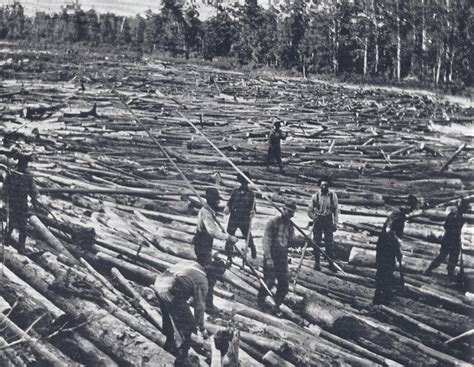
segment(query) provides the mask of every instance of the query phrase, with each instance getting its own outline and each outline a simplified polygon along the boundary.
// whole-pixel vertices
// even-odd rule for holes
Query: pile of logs
[[[174,357],[165,351],[160,311],[150,286],[158,275],[176,262],[196,259],[191,244],[199,201],[117,98],[118,92],[180,167],[202,195],[208,186],[217,186],[225,199],[238,184],[233,170],[187,122],[189,118],[237,165],[250,171],[256,185],[276,203],[290,197],[299,205],[294,222],[309,232],[306,209],[319,177],[329,176],[340,199],[341,226],[335,234],[338,261],[346,274],[332,273],[323,261],[323,271],[312,270],[312,256],[306,256],[296,285],[292,287],[282,310],[283,319],[256,309],[257,280],[237,258],[216,289],[217,314],[205,318],[209,333],[232,326],[240,331],[239,357],[242,365],[314,365],[460,365],[474,362],[469,347],[465,342],[444,343],[472,328],[473,300],[470,293],[463,294],[449,281],[442,266],[430,279],[420,274],[438,252],[447,208],[462,196],[473,202],[472,147],[468,137],[443,130],[442,136],[433,126],[449,127],[449,123],[472,124],[472,110],[430,98],[376,90],[357,90],[286,78],[259,78],[190,65],[173,66],[159,61],[142,65],[109,62],[81,64],[81,77],[59,82],[45,74],[40,82],[25,75],[0,82],[0,106],[4,144],[14,143],[36,154],[31,168],[48,212],[30,216],[27,245],[34,253],[26,258],[11,247],[4,248],[0,289],[0,348],[1,363],[32,363],[102,365],[159,365],[173,362]],[[405,292],[397,296],[391,306],[371,306],[374,287],[375,243],[384,218],[411,193],[423,199],[424,209],[407,224],[403,250],[407,272]],[[289,136],[283,145],[285,175],[265,170],[266,138],[274,120],[281,120]],[[262,267],[261,239],[266,221],[278,212],[259,194],[253,228],[258,255],[252,263],[261,275]],[[468,272],[474,268],[473,215],[469,212],[464,236],[464,264]],[[202,365],[210,364],[210,340],[196,339],[194,353]],[[291,255],[290,273],[293,278],[299,261],[299,249]],[[0,155],[0,167],[5,170],[14,162]],[[57,64],[70,76],[73,66]],[[216,252],[225,249],[223,241],[215,241]],[[237,246],[245,248],[245,239],[241,238]],[[0,212],[5,222],[5,209]]]

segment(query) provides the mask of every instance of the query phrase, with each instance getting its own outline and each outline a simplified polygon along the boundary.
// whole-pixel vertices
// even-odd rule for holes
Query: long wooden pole
[[[213,213],[213,211],[202,198],[186,176],[176,163],[171,157],[167,151],[153,135],[150,131],[141,121],[138,117],[123,99],[121,95],[112,87],[112,93],[116,95],[120,101],[125,107],[129,113],[133,116],[138,125],[143,129],[169,161],[173,166],[191,191],[196,195],[200,202],[204,207],[208,208],[215,222],[219,227],[222,232],[226,233],[222,224],[218,221],[217,217]],[[273,294],[254,268],[245,258],[245,261],[247,265],[253,274],[257,278],[259,282],[269,295],[273,298]],[[244,259],[244,256],[239,248],[234,244],[234,247],[240,256]],[[106,80],[104,76],[104,81],[109,84]]]
[[[194,128],[196,132],[202,136],[235,170],[250,184],[260,193],[265,200],[266,200],[275,208],[281,213],[284,211],[278,206],[274,203],[272,199],[267,196],[249,177],[245,175],[243,171],[232,162],[209,138],[192,122],[179,111],[177,111],[180,117],[182,117],[190,126]],[[298,226],[294,222],[290,220],[290,221],[296,230],[305,237],[306,240],[313,244],[318,251],[332,264],[336,267],[335,268],[343,274],[346,274],[341,267],[330,257]]]
[[[444,171],[457,156],[463,151],[467,144],[465,143],[463,143],[455,152],[448,160],[439,171],[440,173]]]

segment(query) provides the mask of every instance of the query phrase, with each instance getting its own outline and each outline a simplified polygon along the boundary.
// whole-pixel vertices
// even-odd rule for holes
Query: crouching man
[[[163,320],[163,331],[166,337],[164,349],[176,355],[175,366],[184,366],[188,365],[188,353],[191,346],[191,333],[204,332],[204,316],[206,297],[208,290],[208,283],[214,283],[218,280],[221,280],[226,268],[225,263],[219,259],[214,259],[209,265],[203,266],[196,262],[183,262],[173,265],[164,273],[158,277],[154,285],[155,292],[159,301]],[[191,311],[190,307],[186,301],[193,298],[194,316]]]

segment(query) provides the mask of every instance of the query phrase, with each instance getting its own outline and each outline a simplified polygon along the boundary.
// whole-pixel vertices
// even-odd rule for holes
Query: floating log
[[[71,366],[75,365],[73,361],[65,356],[58,350],[48,343],[33,337],[28,334],[11,321],[8,317],[1,313],[0,314],[0,324],[7,329],[12,335],[16,336],[17,340],[22,340],[32,349],[38,359],[38,360],[53,366],[63,366],[67,365]]]
[[[30,218],[30,222],[33,226],[40,234],[44,241],[54,249],[57,254],[62,254],[73,264],[77,264],[78,260],[64,247],[61,243],[49,230],[39,219],[37,216],[33,215]]]
[[[48,298],[54,298],[56,303],[64,310],[77,317],[81,315],[87,315],[88,321],[83,327],[85,334],[92,342],[117,360],[127,365],[142,364],[172,363],[174,358],[158,346],[140,334],[134,331],[123,322],[93,302],[80,298],[80,294],[72,298],[61,296],[51,290],[52,283],[44,283],[44,270],[31,262],[23,260],[19,257],[10,255],[7,259],[7,265],[44,295]],[[56,276],[65,279],[72,276],[56,261],[50,261],[45,256],[42,260],[48,261],[48,266],[55,269]],[[57,285],[68,286],[62,282]]]

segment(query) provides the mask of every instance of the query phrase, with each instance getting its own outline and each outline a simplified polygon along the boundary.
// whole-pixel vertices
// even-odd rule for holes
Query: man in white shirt
[[[214,238],[235,243],[239,240],[236,237],[222,231],[217,224],[215,218],[218,208],[220,200],[220,196],[219,192],[216,188],[210,187],[206,189],[206,197],[207,205],[201,208],[198,214],[196,233],[193,239],[194,250],[199,264],[204,267],[210,264],[212,260],[212,250]],[[209,283],[209,290],[206,299],[206,308],[210,313],[214,309],[213,302],[213,290],[214,284]]]
[[[322,179],[319,181],[320,187],[320,191],[316,192],[312,197],[309,205],[308,214],[311,219],[313,219],[313,239],[317,246],[322,247],[322,237],[324,233],[324,242],[326,253],[333,260],[335,256],[334,247],[333,234],[337,229],[339,211],[338,206],[338,199],[336,193],[329,190],[329,179]],[[314,248],[314,252],[315,260],[314,267],[316,270],[320,270],[320,253],[317,248]],[[328,264],[332,271],[336,271],[336,269],[332,263]]]

